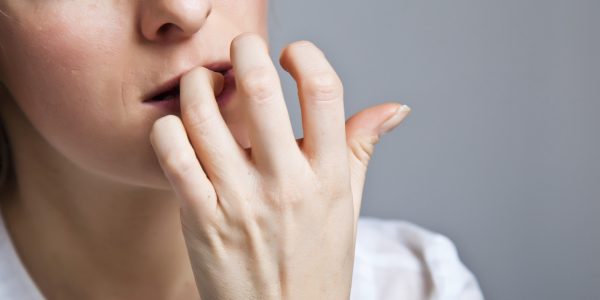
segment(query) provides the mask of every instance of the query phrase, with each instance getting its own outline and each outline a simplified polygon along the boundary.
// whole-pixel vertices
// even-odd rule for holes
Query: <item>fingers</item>
[[[318,163],[326,163],[330,167],[337,167],[345,165],[347,161],[347,154],[343,97],[343,87],[340,79],[321,51],[312,43],[305,41],[300,41],[291,44],[282,51],[280,62],[283,68],[290,73],[297,83],[301,106],[304,137],[303,151]]]
[[[224,185],[228,187],[243,187],[245,182],[242,174],[246,174],[246,169],[249,165],[245,152],[236,142],[221,115],[215,97],[214,90],[219,89],[222,84],[222,76],[205,68],[197,67],[184,75],[180,82],[180,100],[182,119],[193,147],[208,176],[215,185]]]
[[[296,162],[302,156],[295,139],[277,72],[269,56],[267,46],[263,39],[255,34],[242,34],[233,40],[231,46],[231,55],[232,63],[236,77],[236,88],[241,94],[245,102],[241,105],[245,108],[246,123],[248,127],[248,133],[252,149],[252,157],[258,168],[273,174],[282,174],[289,167],[291,162]]]
[[[193,211],[197,212],[201,215],[208,212],[214,212],[217,204],[214,188],[204,172],[187,137],[186,132],[180,118],[173,115],[168,115],[157,120],[153,125],[150,136],[150,140],[156,154],[159,162],[165,174],[178,198],[182,200],[184,206],[194,207]]]

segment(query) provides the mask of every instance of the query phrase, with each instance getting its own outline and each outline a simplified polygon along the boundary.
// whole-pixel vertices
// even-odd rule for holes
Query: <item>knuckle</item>
[[[219,235],[218,230],[218,226],[215,226],[215,216],[210,214],[202,214],[198,216],[187,209],[181,208],[180,213],[182,217],[181,224],[182,232],[190,246],[194,249],[199,249],[208,246],[214,249],[214,248],[218,247]]]
[[[343,91],[343,86],[341,81],[337,75],[332,72],[326,71],[313,74],[305,78],[302,83],[302,88],[306,96],[317,101],[329,101],[341,98]]]
[[[298,51],[302,51],[303,49],[310,48],[314,48],[318,50],[318,49],[312,42],[305,40],[300,40],[292,43],[287,46],[283,51],[287,54],[295,54],[297,50]]]
[[[320,182],[317,190],[320,197],[325,200],[330,201],[336,201],[342,199],[346,199],[351,191],[350,184],[350,180],[345,181],[340,179],[344,178],[348,178],[348,174],[344,174],[328,172],[326,170],[327,174],[320,174]]]
[[[296,212],[305,205],[304,201],[300,200],[304,198],[303,195],[306,191],[299,190],[297,185],[285,183],[281,181],[279,183],[273,184],[273,188],[266,192],[266,205],[272,210],[279,213],[288,212]]]
[[[262,37],[258,34],[254,32],[244,32],[234,37],[231,43],[234,46],[236,46],[245,40],[252,40],[250,39],[262,40]]]
[[[195,102],[188,105],[186,113],[182,115],[184,119],[184,122],[186,125],[188,127],[195,130],[199,130],[205,127],[217,117],[216,114],[210,112],[210,110],[205,107],[201,102]]]
[[[286,213],[292,213],[292,214],[300,212],[301,210],[306,204],[298,199],[294,198],[289,198],[285,199],[275,199],[268,201],[268,205],[271,210],[275,212],[279,215],[282,215]]]
[[[375,135],[368,138],[364,138],[352,139],[349,143],[350,150],[354,157],[365,167],[367,166],[370,160],[373,155],[375,148],[375,144],[377,144],[379,140],[379,136]]]
[[[258,102],[263,102],[268,100],[272,98],[275,93],[275,89],[277,88],[277,84],[276,79],[272,71],[266,67],[259,67],[251,70],[246,73],[240,81],[241,88],[244,92],[244,93],[250,100]]]
[[[348,185],[340,185],[333,188],[326,194],[327,200],[332,201],[330,202],[334,203],[338,201],[344,201],[351,197],[351,187]]]
[[[293,42],[286,46],[283,51],[286,55],[296,55],[300,53],[298,52],[314,52],[322,56],[322,58],[326,58],[322,50],[317,47],[313,42],[306,40],[299,40],[294,42]]]
[[[171,175],[169,175],[172,179],[179,180],[186,177],[196,165],[194,161],[188,156],[181,152],[177,150],[173,150],[164,157],[163,162],[163,168]]]

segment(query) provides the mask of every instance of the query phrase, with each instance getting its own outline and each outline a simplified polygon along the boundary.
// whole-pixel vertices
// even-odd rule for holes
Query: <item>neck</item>
[[[31,276],[45,296],[51,299],[195,299],[199,298],[181,230],[178,203],[171,190],[159,190],[126,185],[86,171],[69,162],[36,134],[31,125],[12,123],[11,139],[12,161],[15,177],[4,187],[0,196],[4,218],[17,252]]]

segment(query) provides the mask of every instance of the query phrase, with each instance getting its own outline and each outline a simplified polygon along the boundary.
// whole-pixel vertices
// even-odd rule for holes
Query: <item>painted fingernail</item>
[[[406,105],[402,105],[397,109],[395,113],[380,126],[380,131],[379,129],[380,134],[383,134],[388,132],[397,127],[408,114],[411,110],[411,108]]]

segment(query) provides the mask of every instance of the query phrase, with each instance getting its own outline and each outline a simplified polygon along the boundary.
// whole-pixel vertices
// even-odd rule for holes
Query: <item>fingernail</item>
[[[394,114],[381,125],[379,130],[380,134],[383,134],[388,132],[397,127],[408,114],[411,110],[411,108],[406,105],[402,105],[396,110]]]
[[[212,74],[213,82],[213,91],[214,89],[215,96],[217,96],[221,93],[224,86],[224,76],[221,74],[216,72]]]

